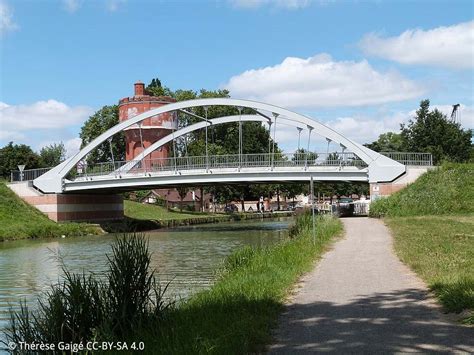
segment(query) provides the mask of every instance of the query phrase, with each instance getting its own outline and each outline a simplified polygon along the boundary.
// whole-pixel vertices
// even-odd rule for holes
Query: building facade
[[[133,125],[125,130],[126,150],[126,161],[132,160],[141,152],[159,139],[171,133],[173,129],[177,129],[177,114],[174,112],[170,112],[151,117],[143,121],[141,125]],[[126,97],[119,100],[119,118],[120,122],[127,120],[149,110],[158,108],[167,104],[177,102],[174,98],[167,96],[152,96],[147,93],[143,83],[138,82],[134,84],[134,95],[130,97]],[[166,158],[171,157],[170,146],[166,145],[150,154],[144,159],[145,165],[149,167],[155,165],[166,165]]]

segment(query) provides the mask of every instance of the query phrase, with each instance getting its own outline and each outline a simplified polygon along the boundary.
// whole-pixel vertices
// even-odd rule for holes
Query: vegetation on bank
[[[218,272],[216,283],[208,290],[197,293],[188,300],[179,304],[165,303],[162,290],[154,285],[154,273],[149,271],[150,262],[148,249],[144,247],[143,240],[136,236],[126,236],[118,240],[112,256],[108,258],[110,267],[106,284],[101,284],[91,276],[66,274],[64,281],[49,292],[33,318],[24,306],[19,313],[13,314],[7,339],[17,342],[25,340],[32,334],[40,334],[39,340],[48,337],[48,343],[81,339],[84,343],[89,340],[125,341],[139,345],[143,341],[146,353],[245,353],[261,351],[271,338],[271,330],[293,285],[303,273],[309,271],[325,250],[333,237],[341,232],[342,226],[339,220],[328,217],[318,217],[316,243],[312,239],[310,215],[301,215],[292,232],[293,236],[273,246],[255,249],[248,247],[239,250],[227,258]],[[126,320],[130,315],[130,323]]]
[[[24,342],[31,344],[37,343],[54,344],[57,348],[60,342],[85,345],[90,341],[122,341],[137,329],[157,326],[164,312],[171,305],[163,300],[164,291],[157,282],[153,272],[150,268],[151,254],[148,249],[148,242],[143,235],[122,235],[112,246],[112,255],[107,257],[108,267],[103,279],[99,279],[94,275],[72,274],[63,266],[63,280],[51,287],[34,311],[30,311],[26,304],[22,302],[19,313],[12,312],[9,326],[6,331],[6,345],[10,342],[17,344]],[[143,343],[129,344],[130,351],[143,349]],[[63,351],[51,351],[55,353],[63,353]],[[90,351],[79,351],[85,353]]]
[[[403,190],[387,198],[379,200],[371,204],[370,212],[371,216],[386,216],[386,222],[394,234],[394,246],[399,258],[422,277],[448,312],[463,312],[467,323],[474,324],[474,198],[474,164],[460,164],[448,163],[423,175],[414,183]]]
[[[331,239],[342,231],[342,226],[339,220],[330,218],[318,218],[316,242],[314,245],[311,230],[311,218],[308,213],[299,217],[292,232],[293,237],[278,244],[264,248],[253,248],[247,247],[239,250],[226,259],[219,273],[219,278],[212,288],[197,294],[181,306],[171,310],[162,327],[146,330],[147,348],[152,348],[154,353],[246,353],[262,351],[271,338],[271,330],[276,324],[278,316],[292,287],[301,275],[312,268],[316,259],[320,257],[326,249]]]
[[[102,233],[101,227],[85,223],[67,223],[59,224],[50,220],[42,213],[33,207],[24,202],[9,189],[4,182],[0,181],[0,241],[17,239],[43,237],[77,236],[81,235],[98,234]]]
[[[127,217],[136,219],[147,220],[172,220],[194,218],[207,217],[213,215],[209,213],[197,212],[187,212],[171,211],[164,207],[156,205],[150,204],[145,204],[128,200],[124,200],[124,212]]]
[[[381,199],[371,204],[370,209],[370,213],[371,217],[396,216],[442,215],[459,214],[469,214],[474,213],[474,163],[465,164],[446,163],[441,166],[422,175],[417,181],[406,188],[392,195],[388,198]]]

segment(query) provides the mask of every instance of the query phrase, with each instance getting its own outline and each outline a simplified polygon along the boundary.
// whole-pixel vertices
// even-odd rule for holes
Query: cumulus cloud
[[[345,136],[359,143],[369,143],[378,139],[379,134],[390,132],[400,132],[400,124],[406,123],[416,115],[416,109],[409,111],[402,111],[391,114],[374,117],[363,116],[341,117],[324,123]],[[474,107],[461,104],[459,110],[458,121],[463,129],[474,129]],[[437,109],[447,115],[449,120],[452,109],[452,105],[431,105],[430,110]]]
[[[285,107],[308,108],[347,106],[361,106],[400,101],[418,97],[424,93],[425,89],[419,84],[404,77],[395,71],[383,72],[377,72],[366,60],[358,61],[334,61],[329,54],[320,54],[306,59],[291,57],[284,59],[282,63],[264,68],[249,70],[233,77],[223,86],[230,91],[232,96],[266,102]]]
[[[234,7],[250,9],[254,9],[259,8],[263,6],[270,6],[278,8],[291,9],[298,9],[306,7],[310,5],[314,1],[310,0],[230,0],[230,2]]]
[[[71,13],[73,13],[77,11],[82,5],[82,1],[80,0],[63,0],[63,6],[65,10]]]
[[[39,101],[29,105],[10,105],[0,102],[0,126],[2,130],[11,131],[22,131],[38,129],[57,129],[66,127],[83,122],[93,111],[90,107],[84,106],[79,106],[71,107],[61,102],[51,99],[46,101]]]
[[[13,12],[12,10],[6,2],[2,0],[0,0],[0,36],[2,36],[8,32],[14,31],[14,30],[18,29],[18,25],[14,22],[13,17]]]
[[[119,8],[122,5],[127,1],[125,0],[107,0],[105,6],[106,4],[106,9],[110,12],[116,12]]]
[[[367,35],[361,40],[360,45],[363,51],[367,54],[391,60],[405,64],[412,64],[429,65],[453,68],[470,68],[474,67],[474,21],[471,21],[446,27],[438,27],[430,30],[410,29],[395,37],[381,37],[380,35],[373,33]]]

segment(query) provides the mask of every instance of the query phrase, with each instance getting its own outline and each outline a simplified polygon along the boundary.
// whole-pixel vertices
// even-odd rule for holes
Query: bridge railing
[[[152,159],[147,158],[137,161],[129,161],[109,162],[92,165],[83,165],[81,171],[75,176],[82,177],[115,174],[134,174],[156,172],[163,172],[193,170],[234,169],[257,168],[255,167],[266,168],[299,167],[303,169],[318,166],[356,166],[362,168],[368,166],[353,153],[326,154],[328,153],[301,153],[295,154],[275,153],[275,155],[264,153],[261,154],[226,155],[204,156],[195,156],[170,158]]]
[[[196,156],[155,159],[146,158],[139,161],[122,161],[99,163],[92,165],[82,163],[71,172],[68,178],[72,180],[82,177],[125,173],[134,174],[152,172],[165,172],[191,170],[216,169],[239,169],[256,167],[269,168],[295,167],[308,168],[319,166],[349,166],[364,167],[368,165],[351,152],[340,153],[321,153],[309,152],[307,153],[275,153],[274,155],[266,153],[259,154],[227,155],[203,156]],[[424,166],[432,166],[432,155],[428,153],[382,152],[382,154],[405,165]],[[42,168],[38,169],[27,169],[22,172],[16,171],[11,171],[11,182],[17,182],[33,180],[50,170],[50,168]],[[132,166],[129,170],[124,168]]]
[[[400,152],[381,152],[379,153],[389,158],[401,163],[405,165],[424,166],[432,166],[433,164],[432,157],[432,153],[422,153]]]
[[[11,173],[10,180],[11,182],[15,182],[30,181],[35,179],[42,175],[51,169],[52,168],[40,168],[36,169],[26,169],[21,172],[22,171],[12,171]]]

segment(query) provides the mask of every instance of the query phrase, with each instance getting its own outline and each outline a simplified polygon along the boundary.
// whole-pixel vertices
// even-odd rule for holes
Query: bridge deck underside
[[[169,187],[223,184],[254,183],[303,182],[309,181],[312,176],[315,181],[349,181],[368,182],[368,168],[352,167],[342,167],[311,167],[306,169],[302,168],[269,168],[263,169],[259,168],[229,169],[201,169],[170,172],[154,172],[130,173],[118,175],[112,175],[85,177],[71,181],[65,180],[64,192],[86,192],[94,190],[112,191],[114,192],[165,187]]]

